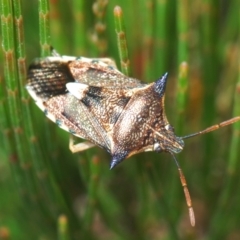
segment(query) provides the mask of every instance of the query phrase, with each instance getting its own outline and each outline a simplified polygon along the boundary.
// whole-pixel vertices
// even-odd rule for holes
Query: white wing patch
[[[72,83],[68,83],[67,82],[66,87],[71,94],[75,97],[80,100],[83,98],[84,98],[86,92],[89,88],[89,86],[85,84],[81,83],[77,83],[71,82]]]

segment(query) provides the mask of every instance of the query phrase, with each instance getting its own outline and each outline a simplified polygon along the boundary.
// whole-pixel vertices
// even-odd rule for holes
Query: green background
[[[0,73],[0,239],[109,239],[113,240],[152,239],[240,239],[239,149],[239,123],[202,136],[186,140],[184,151],[177,156],[186,178],[191,195],[196,218],[196,226],[192,228],[189,222],[188,213],[176,166],[170,154],[142,153],[126,160],[113,170],[109,171],[110,156],[102,149],[96,148],[73,155],[68,148],[69,135],[47,119],[30,98],[24,87],[26,83],[26,68],[33,58],[50,55],[51,44],[62,55],[93,57],[110,57],[115,59],[119,68],[130,76],[146,82],[153,82],[168,71],[169,75],[165,106],[169,122],[175,127],[176,135],[183,136],[200,130],[240,114],[240,54],[239,46],[240,14],[239,1],[191,0],[141,0],[129,1],[105,0],[93,1],[67,0],[35,1],[0,0],[1,8],[1,32],[0,39],[2,43]],[[121,6],[124,15],[119,17],[114,16],[113,10],[116,5]],[[122,45],[118,49],[119,38]],[[124,41],[126,35],[127,49]]]

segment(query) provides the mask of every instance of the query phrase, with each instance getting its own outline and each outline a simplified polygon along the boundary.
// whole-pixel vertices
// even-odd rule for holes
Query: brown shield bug
[[[37,59],[30,65],[28,72],[28,83],[26,87],[29,93],[35,101],[38,106],[45,114],[48,118],[55,122],[58,126],[72,134],[88,141],[79,143],[74,145],[73,139],[70,137],[70,149],[73,153],[85,150],[94,146],[98,146],[106,150],[111,156],[110,170],[126,158],[138,153],[147,151],[166,152],[170,153],[176,162],[179,171],[182,187],[183,185],[186,200],[189,210],[191,224],[195,226],[195,219],[190,197],[185,178],[177,160],[175,155],[183,150],[184,144],[184,139],[203,134],[233,123],[240,120],[240,117],[236,117],[216,125],[210,127],[202,131],[182,137],[176,136],[173,128],[169,123],[165,114],[164,105],[165,90],[167,81],[167,74],[165,74],[155,82],[148,84],[143,83],[136,79],[130,78],[124,75],[116,69],[115,63],[110,59],[92,59],[80,57],[59,56],[55,54],[55,56]]]

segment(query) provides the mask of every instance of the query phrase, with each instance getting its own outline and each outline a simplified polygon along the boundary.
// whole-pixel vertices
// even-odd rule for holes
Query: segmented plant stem
[[[39,26],[40,38],[41,56],[43,57],[50,56],[51,54],[51,48],[50,31],[49,12],[49,1],[47,0],[39,0]]]
[[[121,70],[125,75],[129,76],[130,72],[129,65],[130,67],[130,62],[128,56],[128,52],[126,38],[125,29],[123,19],[123,14],[122,9],[118,6],[117,5],[114,9],[115,28],[116,30],[118,46],[119,53],[121,66]]]
[[[96,0],[93,4],[92,9],[95,16],[95,19],[94,32],[92,36],[92,39],[94,43],[97,48],[96,50],[100,53],[101,56],[104,56],[108,47],[106,36],[106,25],[104,20],[106,11],[106,8],[108,4],[108,0]]]
[[[51,46],[50,29],[49,8],[49,0],[39,0],[39,33],[40,39],[41,57],[44,57],[51,56]],[[55,133],[55,128],[50,128],[50,125],[48,120],[46,118],[45,127],[45,132],[44,130],[45,138],[45,143],[44,149],[48,152],[52,152],[56,150],[56,144],[53,137],[54,137]]]
[[[7,107],[5,114],[8,121],[9,119],[9,127],[7,131],[7,136],[9,136],[10,153],[9,154],[12,165],[11,165],[19,188],[21,193],[31,192],[34,196],[35,190],[35,183],[30,180],[32,177],[31,169],[29,172],[29,151],[25,143],[26,141],[26,137],[23,130],[23,122],[24,120],[22,115],[19,88],[19,83],[16,59],[17,52],[15,48],[14,35],[14,24],[13,7],[12,2],[8,0],[3,0],[5,1],[1,1],[2,37],[2,42],[4,58],[4,80],[6,88],[6,97]],[[23,173],[23,169],[28,170]],[[27,187],[28,191],[25,190]]]

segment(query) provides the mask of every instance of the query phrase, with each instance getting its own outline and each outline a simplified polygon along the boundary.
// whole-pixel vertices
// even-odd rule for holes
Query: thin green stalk
[[[5,84],[4,79],[1,75],[0,77],[0,117],[1,115],[0,122],[0,137],[2,140],[3,147],[2,145],[2,147],[5,151],[7,155],[10,153],[10,149],[15,149],[10,147],[11,145],[14,146],[14,142],[10,139],[12,139],[9,135],[10,131],[9,126],[9,121],[8,117],[9,115],[7,112],[6,103],[6,99]],[[12,142],[11,144],[9,143]]]
[[[178,135],[181,136],[184,134],[183,131],[185,124],[185,117],[186,113],[187,103],[188,93],[187,95],[188,89],[188,82],[189,84],[188,77],[188,63],[186,62],[181,62],[179,68],[179,72],[177,84],[176,97],[176,115],[175,120],[176,118],[176,123],[175,127]]]
[[[152,81],[152,75],[153,75],[151,71],[152,60],[151,59],[152,55],[153,35],[153,2],[155,1],[149,0],[145,1],[141,1],[139,5],[139,10],[142,14],[142,21],[138,23],[144,25],[144,26],[141,30],[142,45],[141,47],[143,63],[142,69],[143,67],[143,76],[145,81]],[[162,75],[158,72],[158,76]]]
[[[56,52],[62,52],[62,51],[67,49],[68,51],[71,46],[69,43],[70,42],[67,34],[62,32],[64,28],[63,25],[63,19],[62,21],[63,16],[61,16],[61,6],[58,1],[51,1],[51,12],[50,10],[47,2],[44,3],[46,7],[43,8],[42,11],[44,13],[45,17],[39,15],[44,18],[41,20],[44,21],[42,27],[45,28],[50,26],[50,28],[50,29],[46,29],[45,29],[46,33],[43,34],[44,38],[47,43],[47,45],[51,46],[50,35],[50,31],[51,28],[51,33],[52,38],[56,37],[56,40],[60,35],[61,37],[61,41],[53,41],[54,45],[53,47],[58,51]],[[69,26],[71,21],[69,19],[69,22],[65,25]],[[47,54],[49,55],[49,48],[46,53]],[[49,20],[49,15],[51,19],[51,23]],[[49,38],[47,39],[46,40],[48,34]]]
[[[86,150],[88,151],[79,153],[78,167],[79,173],[85,186],[88,186],[88,190],[89,190],[90,182],[91,182],[90,180],[92,176],[92,172],[94,168],[94,164],[96,164],[94,160],[94,156],[96,155],[100,157],[97,152],[100,149],[95,149],[97,148],[93,149],[91,150],[93,151]],[[76,138],[76,142],[80,140]],[[93,160],[91,160],[92,158]]]
[[[140,228],[146,223],[146,219],[148,216],[150,212],[151,201],[149,191],[148,172],[147,174],[148,167],[148,163],[145,161],[140,161],[136,166],[138,170],[137,173],[137,185],[140,187],[137,189],[138,193],[137,195],[138,199],[140,208],[139,211],[139,224]]]
[[[14,27],[16,39],[15,41],[16,43],[16,52],[17,66],[19,82],[19,87],[21,99],[22,113],[24,117],[23,125],[24,127],[24,133],[26,137],[29,140],[24,144],[26,144],[31,153],[31,159],[36,160],[38,156],[39,158],[41,155],[39,150],[39,146],[36,146],[37,142],[37,139],[33,130],[32,121],[29,103],[30,97],[25,88],[26,78],[27,78],[26,69],[25,46],[24,42],[23,23],[23,17],[22,17],[20,1],[18,0],[14,0],[13,2],[14,16],[14,23],[15,21]]]
[[[43,57],[50,56],[51,54],[51,46],[50,31],[49,12],[49,1],[47,0],[39,0],[39,26],[40,38],[41,56]]]
[[[40,41],[41,53],[41,57],[46,57],[51,55],[51,44],[50,31],[49,10],[49,0],[39,0],[39,31]],[[55,141],[53,137],[55,136],[55,128],[51,127],[48,120],[46,120],[44,127],[45,127],[44,131],[45,139],[45,146],[43,146],[45,150],[46,150],[48,154],[52,153],[56,151],[55,147],[56,147]],[[56,159],[56,155],[51,154],[52,159]]]
[[[219,47],[220,51],[226,47],[226,42],[230,40],[228,39],[235,39],[239,34],[239,27],[236,25],[239,25],[239,1],[237,0],[233,1],[231,1],[230,5],[229,3],[229,8],[227,12],[226,11],[225,21],[223,25],[223,28],[221,28],[221,37],[219,40],[218,49]]]
[[[87,47],[86,20],[87,17],[85,13],[85,1],[73,1],[73,7],[74,23],[73,21],[74,26],[73,30],[74,36],[74,43],[73,50],[79,55],[83,55],[84,57],[87,53],[86,54]]]
[[[81,154],[80,158],[79,156],[78,165],[79,175],[80,175],[85,186],[86,185],[87,185],[89,181],[90,176],[88,175],[90,174],[89,171],[89,161],[88,157],[85,156],[88,154]]]
[[[68,230],[68,220],[66,216],[65,215],[61,215],[60,217],[59,215],[58,222],[58,240],[69,240],[70,238]]]
[[[6,105],[7,105],[5,86],[5,82],[3,76],[0,76],[0,117],[1,115],[0,122],[0,137],[2,145],[0,155],[1,161],[5,160],[5,159],[9,161],[10,164],[13,177],[18,188],[20,193],[26,189],[22,187],[24,186],[24,177],[20,174],[19,173],[21,172],[21,168],[18,159],[16,146],[14,136],[13,138],[13,133],[11,129],[8,110]],[[0,11],[1,13],[1,18],[2,16],[2,11]]]
[[[218,5],[216,0],[204,0],[201,4],[202,9],[203,9],[201,18],[202,22],[201,42],[202,48],[202,52],[203,56],[202,60],[203,78],[205,87],[206,95],[204,99],[204,106],[209,106],[204,108],[204,113],[203,115],[204,121],[210,125],[215,116],[215,112],[213,111],[214,107],[214,100],[215,96],[212,94],[216,86],[218,79],[219,74],[218,69],[218,64],[216,52],[217,42],[218,42],[217,35],[218,37],[217,30],[217,14],[219,5]],[[209,136],[211,135],[206,135]]]
[[[167,70],[167,49],[168,45],[167,36],[167,1],[158,0],[160,1],[156,1],[155,16],[156,22],[155,20],[153,24],[155,24],[153,33],[154,35],[154,41],[155,45],[154,50],[154,62],[157,67],[157,71],[156,69],[158,75],[164,74]]]
[[[188,1],[186,0],[182,0],[184,1],[179,1],[177,5],[177,21],[178,43],[178,62],[179,70],[176,93],[176,106],[175,111],[176,115],[175,120],[176,129],[177,129],[179,135],[183,135],[184,120],[185,112],[187,101],[188,77],[187,79],[188,73],[188,47],[189,42],[188,37],[188,33],[189,29],[188,22]]]
[[[116,30],[118,46],[119,54],[120,58],[121,68],[122,73],[128,76],[129,76],[130,72],[130,61],[129,61],[127,45],[126,38],[125,29],[123,19],[123,14],[122,9],[118,6],[117,5],[114,9],[115,28]]]
[[[13,166],[16,179],[20,189],[25,189],[26,186],[32,194],[36,193],[35,186],[34,182],[30,180],[32,177],[31,169],[29,169],[30,164],[29,161],[29,152],[25,144],[26,140],[23,134],[22,117],[20,101],[18,76],[16,62],[15,51],[13,22],[12,5],[9,0],[1,1],[1,5],[2,41],[3,51],[5,59],[4,64],[4,77],[6,82],[7,105],[8,109],[7,113],[10,121],[9,129],[14,136],[14,142],[10,141],[12,153],[10,153],[10,156],[14,156]],[[21,168],[26,169],[25,173],[24,175]],[[21,190],[25,193],[27,191]]]
[[[105,14],[107,5],[108,5],[108,0],[97,0],[93,3],[93,7],[92,7],[94,15],[95,15],[95,19],[94,32],[92,38],[93,41],[97,47],[97,51],[99,52],[101,56],[104,56],[106,53],[108,45],[107,43],[106,36],[106,25],[104,21]]]
[[[201,18],[202,23],[201,40],[202,53],[201,57],[202,63],[202,75],[204,90],[205,90],[203,102],[204,102],[203,109],[202,120],[207,126],[213,124],[216,115],[215,108],[215,95],[214,93],[218,84],[219,78],[219,70],[220,68],[219,63],[219,59],[217,55],[218,31],[217,25],[218,17],[217,15],[220,2],[215,0],[205,0],[201,2],[201,7],[203,8]],[[205,139],[204,140],[203,163],[202,164],[204,170],[203,185],[206,196],[209,196],[208,179],[206,176],[210,175],[212,161],[209,161],[209,159],[214,159],[213,152],[214,145],[210,143],[215,141],[213,134],[207,134],[201,138]],[[214,200],[211,204],[215,205]]]
[[[93,220],[96,207],[97,199],[97,191],[99,183],[100,166],[99,161],[100,161],[99,157],[95,156],[90,160],[90,173],[91,171],[88,187],[88,201],[84,218],[84,222],[85,230],[90,231],[91,231],[91,227]]]

